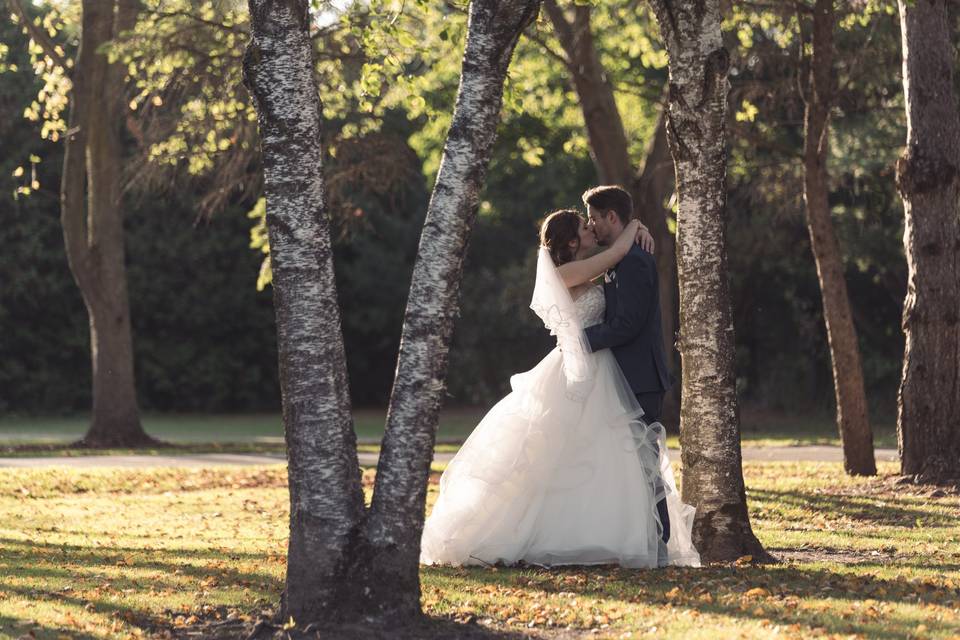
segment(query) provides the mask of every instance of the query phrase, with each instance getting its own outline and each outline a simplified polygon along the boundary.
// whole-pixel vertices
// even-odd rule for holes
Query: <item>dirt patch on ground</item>
[[[211,607],[201,615],[193,615],[185,620],[173,612],[166,618],[131,620],[145,631],[148,637],[166,640],[315,640],[319,639],[330,640],[434,640],[445,639],[468,640],[572,640],[591,636],[591,632],[580,630],[554,630],[532,629],[521,632],[495,624],[489,625],[458,622],[450,619],[428,617],[404,627],[384,627],[373,625],[338,625],[310,626],[305,629],[287,628],[275,622],[273,616],[264,611],[256,617],[239,616],[224,607]]]
[[[915,477],[896,474],[889,474],[877,476],[854,487],[833,487],[817,491],[840,496],[870,496],[884,498],[901,498],[906,496],[932,498],[936,499],[943,498],[960,498],[960,481],[948,484],[937,485],[918,483]]]
[[[780,560],[787,563],[804,563],[823,562],[836,563],[845,565],[868,564],[882,564],[895,562],[897,558],[895,549],[878,551],[860,552],[845,549],[823,548],[768,548],[767,550]]]

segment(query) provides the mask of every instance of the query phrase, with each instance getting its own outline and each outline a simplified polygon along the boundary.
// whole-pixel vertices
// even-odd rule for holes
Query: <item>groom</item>
[[[665,393],[671,385],[663,345],[658,277],[655,258],[635,244],[626,256],[605,275],[604,290],[606,305],[604,323],[584,329],[592,350],[611,349],[644,413],[643,420],[648,424],[659,421]],[[633,205],[630,194],[618,186],[598,186],[586,191],[582,197],[588,213],[588,227],[592,228],[600,245],[611,245],[632,217]],[[663,528],[662,539],[665,544],[670,538],[670,525],[665,499],[658,501],[657,508]]]

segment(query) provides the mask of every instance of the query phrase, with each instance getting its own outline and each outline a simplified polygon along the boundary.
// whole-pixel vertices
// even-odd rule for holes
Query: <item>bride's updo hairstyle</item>
[[[554,263],[558,267],[563,264],[572,261],[579,247],[579,230],[582,219],[578,211],[570,209],[561,209],[548,214],[541,224],[540,235],[541,246],[547,248]],[[572,249],[569,242],[576,241],[576,246]]]

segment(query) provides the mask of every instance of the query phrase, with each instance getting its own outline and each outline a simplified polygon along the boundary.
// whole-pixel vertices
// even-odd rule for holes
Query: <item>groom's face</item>
[[[614,211],[602,211],[592,206],[588,206],[588,224],[593,230],[597,238],[598,243],[603,246],[611,244],[623,228],[619,223],[619,219]]]

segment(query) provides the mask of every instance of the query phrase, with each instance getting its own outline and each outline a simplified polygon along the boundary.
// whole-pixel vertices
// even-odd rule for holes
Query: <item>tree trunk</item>
[[[89,315],[93,377],[93,413],[90,428],[78,445],[94,447],[119,446],[141,446],[155,442],[144,431],[140,422],[135,390],[132,340],[126,279],[121,180],[123,151],[120,128],[126,103],[124,97],[124,68],[121,63],[110,64],[98,49],[121,31],[134,27],[137,11],[135,0],[106,1],[84,0],[83,6],[81,41],[72,78],[73,86],[64,160],[61,188],[61,218],[69,265],[82,294]]]
[[[674,191],[674,174],[666,127],[667,118],[666,113],[661,113],[654,136],[648,145],[643,166],[635,183],[635,200],[656,241],[656,252],[661,308],[661,320],[665,352],[674,366],[674,374],[681,374],[680,354],[676,346],[678,322],[678,283],[675,239],[667,226],[668,212],[664,203]],[[678,425],[682,390],[681,385],[675,384],[665,396],[662,421],[670,427]]]
[[[591,6],[578,4],[574,6],[572,20],[568,18],[555,0],[544,0],[544,7],[565,54],[566,65],[582,111],[593,160],[601,183],[621,185],[631,193],[637,214],[649,227],[656,242],[656,255],[660,287],[661,319],[665,352],[679,371],[679,354],[675,348],[677,287],[676,258],[674,239],[666,224],[667,214],[663,204],[674,189],[673,175],[666,138],[665,118],[661,116],[656,132],[648,147],[643,168],[638,176],[629,157],[629,144],[615,98],[615,94],[595,47],[590,24]],[[675,422],[679,409],[679,387],[675,386],[665,400],[663,420]]]
[[[244,79],[257,107],[260,134],[278,337],[279,367],[289,475],[290,521],[287,573],[281,615],[298,623],[334,619],[349,596],[348,559],[356,550],[357,533],[362,524],[364,505],[349,396],[348,381],[332,258],[329,213],[326,208],[322,171],[321,106],[315,76],[307,0],[250,0],[252,37],[243,60]]]
[[[449,348],[456,314],[464,259],[500,117],[503,86],[513,51],[522,31],[536,19],[540,0],[473,0],[470,5],[467,39],[455,109],[422,232],[405,313],[398,364],[387,417],[366,538],[367,550],[358,560],[356,584],[363,589],[354,602],[369,615],[401,619],[420,613],[419,557],[427,484],[440,408],[444,393]]]
[[[321,167],[321,108],[314,75],[307,0],[250,0],[252,38],[244,58],[245,81],[256,103],[264,162],[268,233],[270,241],[291,500],[291,524],[286,587],[281,609],[283,620],[292,617],[301,629],[306,623],[344,620],[401,623],[420,618],[419,554],[427,484],[466,247],[499,120],[506,71],[520,33],[536,17],[539,0],[476,0],[471,4],[468,33],[457,103],[423,230],[408,301],[397,371],[371,508],[365,512],[352,421]]]
[[[914,475],[922,482],[940,482],[960,477],[960,302],[960,116],[954,89],[952,36],[945,0],[899,1],[902,34],[903,76],[907,118],[907,146],[897,165],[897,179],[905,210],[905,248],[908,265],[908,289],[903,311],[903,327],[906,343],[898,403],[898,440],[903,474]]]
[[[615,99],[613,88],[601,63],[594,44],[590,23],[591,6],[574,4],[571,22],[554,0],[544,0],[544,7],[566,56],[568,70],[583,113],[592,157],[602,184],[618,184],[628,189],[634,183],[634,172],[629,156],[627,139],[621,117]]]
[[[684,500],[697,507],[693,540],[705,561],[729,561],[748,554],[755,560],[770,559],[753,533],[749,522],[742,471],[739,418],[734,371],[734,339],[730,303],[725,240],[726,166],[725,136],[728,54],[721,40],[719,0],[651,0],[669,56],[668,134],[675,165],[679,203],[677,234],[683,392],[681,414],[681,437]]]
[[[832,361],[837,411],[837,424],[843,448],[845,470],[852,475],[876,475],[872,432],[870,426],[858,342],[844,276],[844,266],[838,241],[832,223],[829,203],[828,144],[829,133],[828,126],[830,106],[833,98],[833,30],[835,25],[834,0],[816,0],[813,15],[812,60],[806,94],[804,145],[804,194],[807,223],[821,291],[824,317]]]

